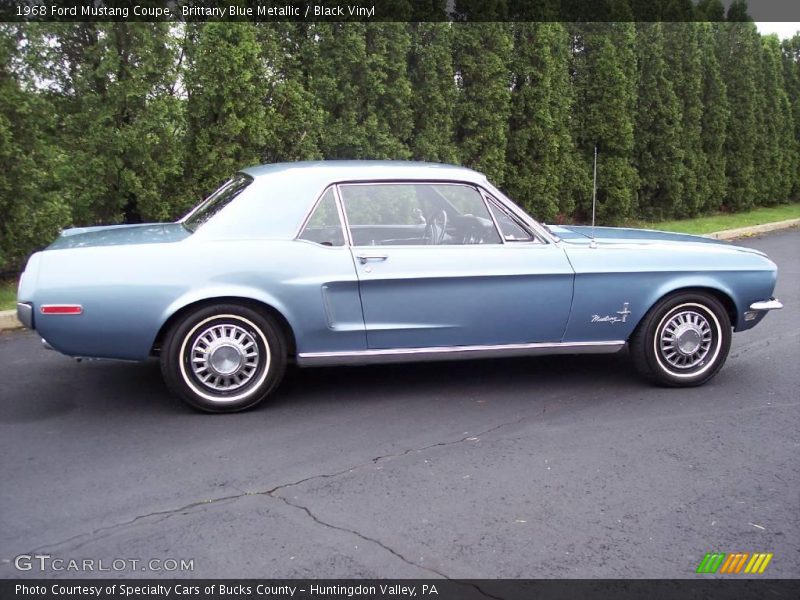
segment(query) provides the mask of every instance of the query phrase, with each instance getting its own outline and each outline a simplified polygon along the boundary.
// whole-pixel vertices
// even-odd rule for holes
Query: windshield
[[[193,233],[200,227],[209,220],[226,206],[244,190],[253,180],[250,176],[239,173],[226,182],[182,219],[181,222],[187,229]]]

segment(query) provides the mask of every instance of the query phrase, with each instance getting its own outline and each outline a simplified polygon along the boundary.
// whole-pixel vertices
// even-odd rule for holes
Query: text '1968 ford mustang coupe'
[[[18,319],[41,335],[45,344],[69,356],[137,360],[158,356],[167,386],[192,406],[210,412],[236,411],[256,405],[277,387],[289,362],[304,366],[565,353],[613,353],[628,345],[637,370],[656,382],[668,386],[698,386],[716,375],[727,357],[733,332],[749,329],[782,303],[772,298],[777,268],[762,252],[694,236],[642,230],[569,226],[547,227],[537,223],[476,171],[449,165],[386,161],[334,161],[265,165],[241,170],[179,222],[68,229],[50,247],[30,257],[18,291]]]

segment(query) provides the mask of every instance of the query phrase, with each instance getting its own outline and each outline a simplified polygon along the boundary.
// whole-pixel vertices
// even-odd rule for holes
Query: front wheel
[[[191,406],[207,412],[233,412],[250,408],[263,400],[280,382],[286,367],[286,344],[280,329],[273,319],[245,306],[233,304],[224,304],[201,308],[191,313],[175,324],[167,335],[161,354],[161,370],[166,383],[171,390]]]
[[[662,385],[677,387],[698,386],[708,381],[721,369],[728,355],[732,338],[730,318],[724,307],[714,296],[701,292],[686,292],[674,294],[662,300],[646,314],[630,339],[630,348],[635,367],[640,373]]]

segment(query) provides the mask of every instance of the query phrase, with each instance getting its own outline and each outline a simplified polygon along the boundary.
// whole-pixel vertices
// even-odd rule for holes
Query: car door
[[[498,203],[493,215],[481,190],[470,184],[429,182],[339,184],[339,192],[348,227],[354,263],[356,267],[368,348],[379,349],[512,344],[561,341],[568,317],[572,295],[573,271],[562,249],[536,237],[516,222],[519,231],[498,232],[497,215],[513,221]]]
[[[302,269],[290,274],[291,284],[285,287],[289,292],[285,302],[294,307],[299,317],[295,323],[298,352],[305,353],[311,352],[364,351],[366,343],[359,291],[359,284],[346,239],[334,189],[330,186],[320,197],[308,217],[296,239],[296,245],[292,253],[295,265],[302,265]]]

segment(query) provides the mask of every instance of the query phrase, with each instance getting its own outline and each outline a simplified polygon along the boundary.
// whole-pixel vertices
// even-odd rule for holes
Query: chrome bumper
[[[17,319],[21,322],[23,326],[29,329],[33,329],[33,309],[32,305],[25,303],[17,303]]]
[[[750,310],[757,311],[766,311],[782,309],[783,305],[780,301],[774,298],[769,299],[771,300],[761,301],[755,302],[750,305]]]
[[[758,301],[751,304],[748,310],[744,312],[744,321],[747,322],[754,321],[761,315],[771,310],[775,310],[783,308],[782,304],[778,299],[773,298],[763,301]]]

